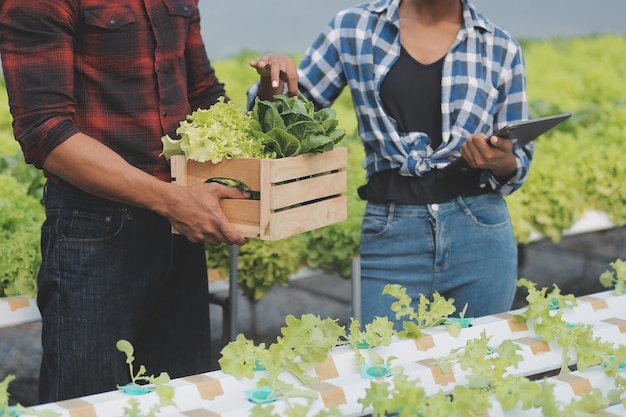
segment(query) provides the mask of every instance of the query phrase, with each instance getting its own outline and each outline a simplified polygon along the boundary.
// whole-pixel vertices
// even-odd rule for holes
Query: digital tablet
[[[560,114],[539,118],[513,123],[493,133],[493,135],[506,139],[510,139],[515,141],[516,146],[523,146],[527,144],[544,133],[553,128],[567,119],[571,116],[571,113]]]
[[[492,134],[501,138],[513,140],[515,147],[524,146],[544,133],[571,117],[571,113],[570,112],[523,121],[510,124]],[[460,156],[442,170],[448,173],[458,171],[465,171],[471,168],[467,162]]]

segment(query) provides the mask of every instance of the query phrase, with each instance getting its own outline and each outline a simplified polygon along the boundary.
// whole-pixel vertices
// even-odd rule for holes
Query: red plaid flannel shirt
[[[207,108],[225,94],[223,85],[219,82],[209,61],[201,38],[198,0],[131,0],[120,2],[105,0],[0,0],[0,51],[14,125],[14,133],[22,148],[27,162],[40,168],[51,150],[77,132],[86,133],[113,149],[133,165],[164,180],[170,179],[168,162],[160,155],[162,150],[161,137],[166,134],[175,135],[175,130],[190,112],[198,108]]]

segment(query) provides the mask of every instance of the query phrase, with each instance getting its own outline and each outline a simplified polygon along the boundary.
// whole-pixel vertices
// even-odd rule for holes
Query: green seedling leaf
[[[411,305],[413,300],[406,293],[406,288],[400,286],[396,284],[387,284],[383,290],[382,295],[390,295],[397,300],[391,304],[391,309],[395,314],[397,320],[405,318],[402,324],[404,330],[397,334],[401,337],[414,338],[418,338],[422,336],[421,329],[432,327],[443,324],[448,317],[455,312],[454,299],[447,300],[437,292],[434,293],[432,301],[421,293],[417,311]]]
[[[609,266],[614,270],[608,269],[600,275],[599,280],[602,285],[606,288],[614,288],[614,293],[617,295],[621,295],[625,293],[626,289],[626,261],[619,259],[609,264],[611,265]]]
[[[57,417],[61,414],[51,410],[43,410],[41,411],[25,407],[18,403],[14,406],[9,406],[9,400],[10,396],[8,390],[10,383],[16,379],[15,375],[8,374],[0,384],[0,417],[16,417],[20,415],[29,415],[39,417]]]
[[[253,341],[249,340],[242,334],[238,334],[235,341],[229,342],[221,351],[221,357],[218,362],[222,371],[232,375],[236,378],[245,378],[252,379],[255,373],[255,369],[259,363],[265,367],[265,364],[260,360],[262,353],[265,349],[265,344],[255,345]]]

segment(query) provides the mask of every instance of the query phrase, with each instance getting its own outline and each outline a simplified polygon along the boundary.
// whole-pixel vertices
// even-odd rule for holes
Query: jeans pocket
[[[372,236],[381,235],[389,229],[389,216],[386,205],[368,203],[366,208],[361,226],[361,234],[364,236]]]
[[[505,200],[499,195],[492,193],[470,197],[459,197],[460,203],[466,215],[470,217],[475,224],[488,228],[497,228],[510,225],[510,217]]]
[[[59,236],[66,240],[96,243],[104,241],[114,237],[119,234],[123,226],[125,217],[122,208],[98,207],[83,207],[81,208],[70,208],[62,209],[57,221],[57,232]]]

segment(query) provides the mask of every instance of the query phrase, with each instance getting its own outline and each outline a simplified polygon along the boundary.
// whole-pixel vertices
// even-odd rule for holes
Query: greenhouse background
[[[202,28],[209,57],[224,58],[238,53],[243,49],[256,51],[275,50],[288,53],[300,53],[307,46],[337,11],[362,2],[351,0],[319,0],[315,1],[293,0],[231,0],[218,2],[200,1]],[[596,1],[580,0],[477,0],[472,3],[487,17],[507,30],[514,36],[523,39],[543,38],[557,36],[583,36],[606,33],[626,33],[624,18],[626,14],[626,3],[622,0],[600,0]]]
[[[219,63],[245,50],[252,51],[274,50],[298,54],[335,11],[356,2],[341,0],[321,0],[305,3],[300,0],[240,1],[235,0],[227,2],[200,2],[205,37],[209,56]],[[483,13],[521,39],[585,36],[607,33],[625,34],[622,16],[626,16],[626,2],[619,0],[593,2],[574,0],[529,1],[497,0],[478,0],[474,2]],[[596,233],[565,236],[558,243],[545,239],[533,243],[524,249],[520,274],[543,285],[554,283],[563,288],[574,286],[578,292],[589,293],[600,290],[595,278],[608,267],[609,262],[625,256],[626,230],[621,227]],[[299,277],[287,287],[275,286],[264,299],[253,302],[244,298],[238,312],[241,331],[256,336],[259,340],[272,339],[287,314],[311,313],[343,318],[349,314],[351,283],[335,274],[312,272]],[[18,378],[12,385],[14,399],[27,405],[34,404],[39,352],[39,329],[37,323],[9,328],[0,328],[0,377],[13,372]],[[222,310],[216,306],[212,311],[215,324],[213,330],[216,343],[221,343]]]

